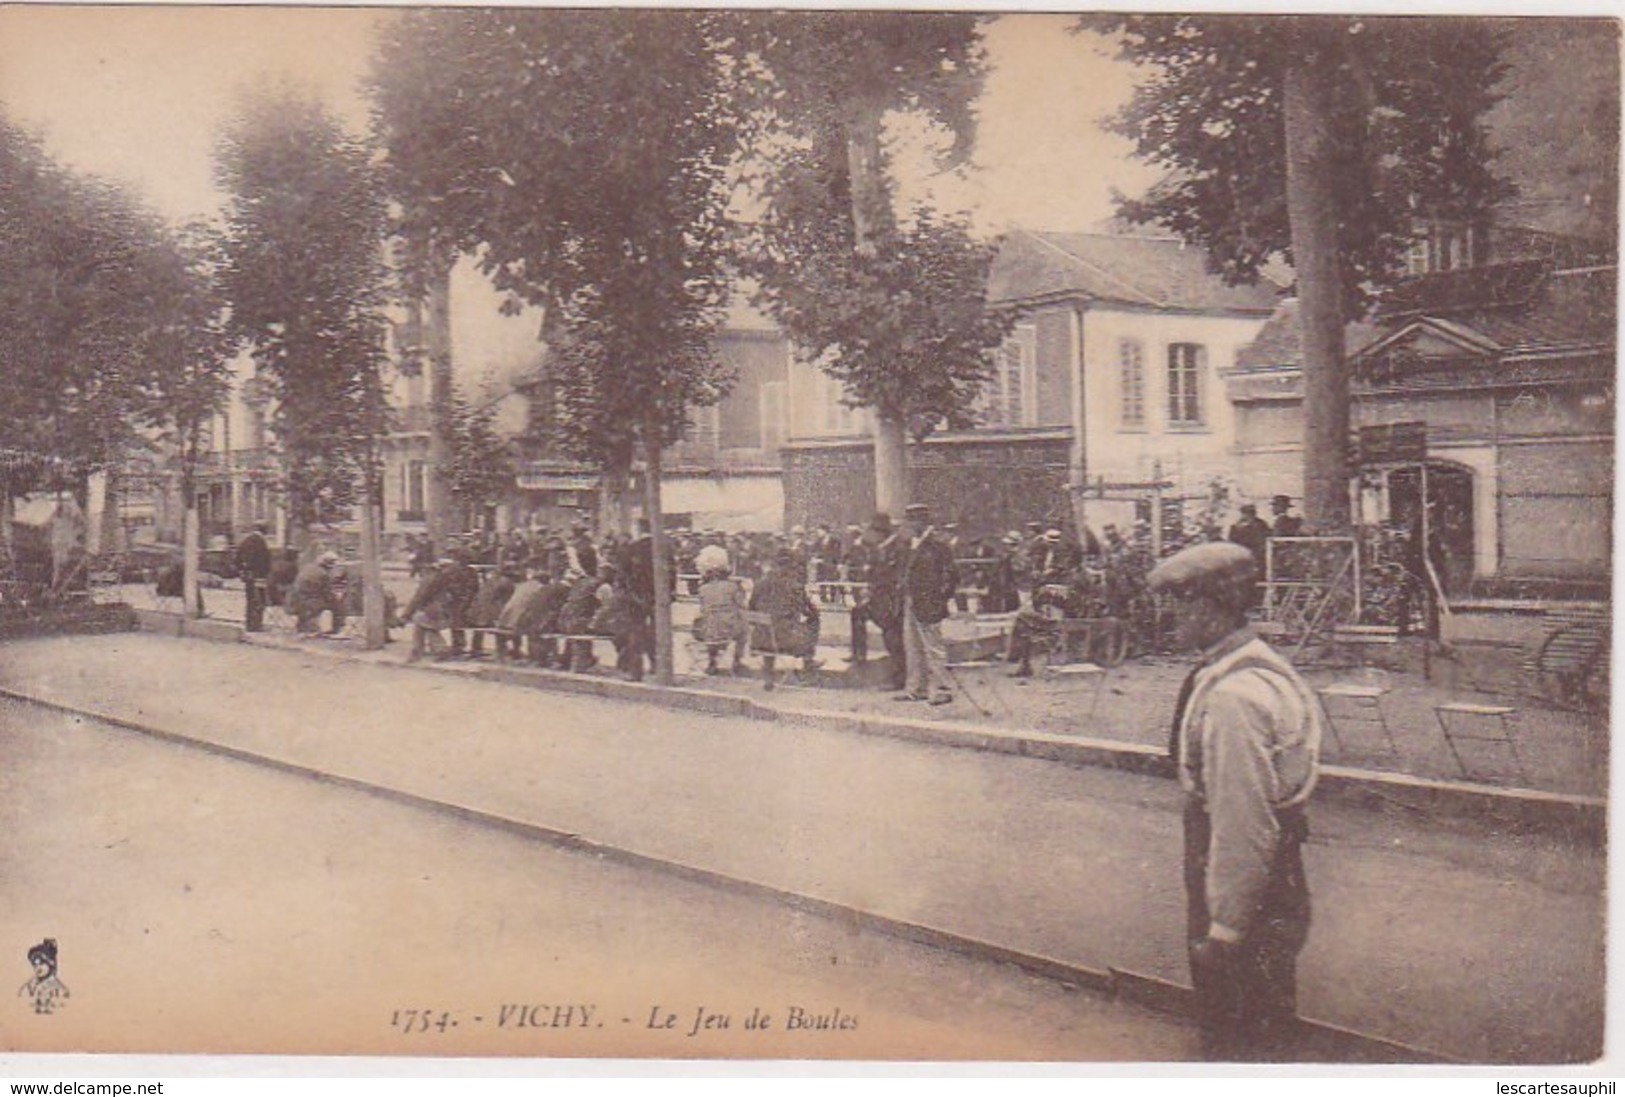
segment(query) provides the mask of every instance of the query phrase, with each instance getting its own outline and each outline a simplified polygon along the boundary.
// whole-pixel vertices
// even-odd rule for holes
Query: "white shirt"
[[[1316,695],[1288,662],[1249,630],[1243,628],[1210,649],[1211,662],[1198,671],[1181,726],[1180,779],[1186,790],[1203,800],[1212,825],[1205,885],[1213,938],[1237,941],[1251,926],[1270,873],[1280,833],[1276,811],[1306,802],[1317,780],[1319,752],[1325,719]]]

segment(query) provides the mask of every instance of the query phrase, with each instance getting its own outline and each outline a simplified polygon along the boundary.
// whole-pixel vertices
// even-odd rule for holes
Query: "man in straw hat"
[[[1257,574],[1252,553],[1238,544],[1212,542],[1191,546],[1160,563],[1149,575],[1150,589],[1173,602],[1180,646],[1198,653],[1198,663],[1180,691],[1171,743],[1179,778],[1187,794],[1184,826],[1189,958],[1205,1055],[1212,1059],[1260,1061],[1290,1059],[1296,1010],[1294,968],[1309,931],[1310,903],[1300,850],[1307,834],[1305,804],[1315,784],[1324,718],[1317,698],[1289,663],[1255,634],[1245,620]]]

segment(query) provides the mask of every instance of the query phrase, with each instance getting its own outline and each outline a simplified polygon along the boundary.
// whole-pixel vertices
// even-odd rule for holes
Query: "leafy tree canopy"
[[[76,175],[53,162],[33,138],[0,116],[0,449],[34,457],[9,462],[10,467],[42,469],[42,458],[73,482],[93,467],[115,462],[142,440],[142,431],[166,421],[165,395],[188,362],[176,354],[175,340],[192,320],[188,311],[193,284],[180,243],[158,218],[119,189],[97,179]],[[26,490],[26,478],[7,477],[13,490]]]
[[[452,496],[466,506],[477,507],[502,502],[513,489],[515,471],[511,447],[496,431],[494,408],[489,404],[474,404],[459,392],[454,394],[446,413],[448,417],[447,432],[452,442],[449,467],[443,468]]]
[[[746,239],[744,269],[760,287],[756,302],[827,372],[842,382],[850,404],[875,407],[883,418],[906,423],[920,436],[939,425],[969,425],[970,410],[991,369],[991,353],[1008,332],[1009,319],[987,313],[983,294],[994,250],[973,239],[964,220],[923,211],[906,224],[893,211],[893,166],[881,132],[886,115],[910,112],[953,134],[948,160],[967,154],[974,132],[972,107],[981,86],[983,59],[976,15],[888,12],[739,14],[734,25],[741,101],[753,109],[752,148],[759,166],[749,177],[759,186],[764,213]]]
[[[1078,25],[1116,36],[1123,58],[1144,66],[1144,80],[1113,126],[1136,143],[1138,154],[1169,173],[1144,199],[1119,200],[1123,215],[1132,222],[1161,224],[1206,250],[1211,268],[1232,283],[1256,280],[1262,267],[1275,257],[1293,261],[1286,200],[1288,165],[1284,137],[1283,84],[1287,59],[1313,51],[1330,61],[1316,76],[1331,83],[1331,143],[1336,150],[1336,226],[1349,314],[1356,312],[1367,293],[1397,276],[1417,218],[1471,219],[1510,192],[1494,171],[1482,117],[1499,98],[1504,31],[1493,23],[1472,19],[1342,16],[1112,15],[1083,16]]]
[[[686,406],[712,403],[724,393],[730,377],[708,350],[726,293],[725,176],[734,146],[734,117],[722,92],[711,17],[685,11],[445,10],[407,14],[387,33],[373,68],[378,126],[411,260],[423,256],[425,239],[473,254],[500,290],[546,310],[550,365],[574,432],[572,449],[617,465],[655,422],[657,445],[680,437]]]
[[[221,138],[217,173],[231,196],[220,272],[222,289],[230,303],[232,331],[248,344],[275,407],[271,424],[284,454],[291,520],[298,526],[335,519],[351,504],[359,475],[368,463],[384,419],[380,372],[384,359],[386,281],[383,260],[385,210],[366,144],[351,137],[315,99],[277,88],[249,98]]]
[[[927,212],[889,235],[874,254],[858,254],[851,246],[850,219],[840,220],[832,209],[822,219],[787,205],[783,219],[764,229],[765,246],[744,265],[762,287],[761,301],[805,355],[843,384],[848,404],[874,407],[902,419],[918,438],[943,425],[960,429],[975,425],[971,409],[991,373],[991,353],[1008,334],[1015,317],[986,308],[985,290],[996,247],[974,241],[962,220],[940,219]]]

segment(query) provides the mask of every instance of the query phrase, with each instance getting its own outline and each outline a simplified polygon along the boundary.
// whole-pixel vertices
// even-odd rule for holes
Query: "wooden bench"
[[[1548,610],[1544,618],[1547,628],[1542,640],[1525,664],[1541,696],[1554,703],[1569,707],[1591,707],[1607,709],[1611,639],[1611,614],[1608,606],[1576,606]]]
[[[514,635],[514,630],[489,626],[466,626],[463,631],[467,634],[471,642],[470,648],[472,652],[472,640],[477,637],[481,639],[483,649],[483,641],[484,637],[490,637],[496,654],[501,655],[505,648],[504,639]]]

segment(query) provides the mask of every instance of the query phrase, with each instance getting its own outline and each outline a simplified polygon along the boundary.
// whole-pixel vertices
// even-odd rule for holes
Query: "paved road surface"
[[[1116,966],[1184,981],[1177,791],[1168,782],[1126,774],[738,718],[710,717],[404,670],[339,663],[320,655],[136,635],[35,640],[7,646],[0,683],[296,763],[573,833],[602,843],[1085,966]],[[1604,855],[1595,849],[1472,826],[1321,805],[1306,858],[1316,899],[1316,923],[1302,966],[1301,1006],[1308,1016],[1472,1061],[1572,1061],[1597,1055],[1603,1026]]]
[[[44,936],[55,937],[71,998],[61,1013],[36,1017],[23,998],[0,994],[0,1049],[138,1052],[803,1058],[1180,1059],[1194,1050],[1190,1030],[1168,1018],[1020,974],[1014,969],[866,934],[774,904],[552,848],[517,835],[9,701],[0,701],[4,753],[1,863],[9,897],[0,921],[0,970],[20,985],[30,974],[23,953]],[[806,1019],[855,1019],[855,1029],[787,1028],[792,1006]],[[766,1030],[743,1028],[757,1007],[772,1019]],[[729,1026],[693,1030],[701,1010]]]

